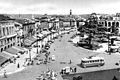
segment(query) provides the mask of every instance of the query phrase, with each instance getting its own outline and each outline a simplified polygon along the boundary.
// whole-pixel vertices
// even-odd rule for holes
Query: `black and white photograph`
[[[120,0],[0,0],[0,80],[120,80]]]

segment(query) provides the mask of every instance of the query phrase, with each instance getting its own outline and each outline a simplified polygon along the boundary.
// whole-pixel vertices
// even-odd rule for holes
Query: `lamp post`
[[[37,55],[38,53],[38,49],[39,45],[38,47],[39,35],[38,37],[39,33],[40,32],[36,32],[37,36]]]
[[[110,38],[110,34],[112,33],[108,32],[105,34],[107,34],[108,40],[108,51],[109,55],[111,55],[109,42]]]
[[[31,50],[32,48],[30,46],[29,51],[29,56],[31,62]]]
[[[38,40],[37,43],[37,55],[38,53],[38,46],[39,48],[38,44]]]

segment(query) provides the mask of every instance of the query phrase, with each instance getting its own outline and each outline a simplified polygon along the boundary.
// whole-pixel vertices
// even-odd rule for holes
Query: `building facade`
[[[15,21],[0,21],[0,51],[1,53],[4,49],[5,50],[10,47],[15,45],[19,45],[17,44],[19,41],[16,31],[16,28],[14,22]]]

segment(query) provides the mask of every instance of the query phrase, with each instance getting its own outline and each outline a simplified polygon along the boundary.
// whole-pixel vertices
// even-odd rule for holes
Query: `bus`
[[[103,66],[105,63],[104,58],[100,57],[95,57],[91,56],[89,57],[88,57],[81,59],[81,65],[83,68],[97,66]]]

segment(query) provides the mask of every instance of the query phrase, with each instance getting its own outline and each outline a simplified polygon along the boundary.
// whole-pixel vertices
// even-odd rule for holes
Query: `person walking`
[[[20,64],[18,62],[17,67],[18,68],[20,68]]]
[[[72,63],[71,58],[69,64],[71,64]]]
[[[75,66],[74,71],[75,72],[77,72],[77,68]]]
[[[3,77],[6,78],[7,78],[6,71],[5,69],[4,72]]]

